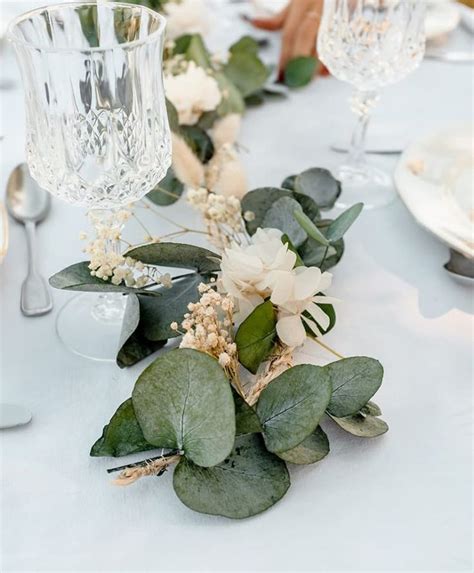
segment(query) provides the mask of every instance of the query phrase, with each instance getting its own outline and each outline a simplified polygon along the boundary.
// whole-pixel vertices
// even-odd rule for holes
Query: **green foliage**
[[[238,436],[246,434],[260,433],[262,430],[259,420],[254,408],[247,403],[236,391],[233,391],[236,421],[236,435]]]
[[[300,210],[293,210],[293,217],[305,232],[310,237],[315,241],[327,247],[330,243],[317,227],[305,213]]]
[[[170,167],[164,179],[162,179],[156,187],[145,196],[155,204],[161,206],[168,206],[176,202],[181,196],[184,190],[184,185],[175,175],[172,167]]]
[[[312,56],[302,56],[291,59],[288,63],[284,71],[284,81],[287,86],[293,88],[303,87],[311,82],[315,75],[319,63],[317,58]]]
[[[131,398],[120,405],[108,424],[104,427],[102,435],[91,448],[90,456],[109,456],[116,457],[128,455],[134,453],[155,449],[155,447],[147,442],[139,425],[136,417]]]
[[[329,403],[331,395],[331,382],[327,372],[323,368],[312,365],[299,365],[285,371],[269,383],[260,396],[257,406],[257,414],[262,425],[264,437],[267,449],[275,453],[287,452],[298,445],[307,437],[314,432]]]
[[[327,239],[332,243],[334,243],[341,239],[360,214],[363,208],[363,203],[357,203],[337,217],[329,226],[326,232]]]
[[[312,198],[321,210],[331,209],[334,205],[341,192],[341,185],[339,181],[332,176],[331,172],[326,169],[318,168],[312,168],[303,172],[296,177],[294,184],[295,192],[304,194]]]
[[[381,413],[377,405],[370,402],[358,412],[353,415],[341,418],[330,415],[331,419],[345,431],[355,436],[363,438],[375,438],[387,432],[389,428],[386,422],[378,417]]]
[[[311,434],[297,446],[294,448],[285,452],[279,453],[279,457],[290,463],[298,465],[306,465],[315,463],[323,459],[330,451],[329,441],[327,436],[320,426],[318,426],[315,431]]]
[[[142,316],[146,315],[146,301],[151,300],[155,300],[159,297],[140,297],[135,294],[130,294],[127,299],[127,303],[123,320],[118,353],[116,359],[118,367],[123,368],[131,366],[158,350],[166,344],[166,338],[154,341],[147,338],[141,320]]]
[[[293,244],[297,247],[301,245],[307,238],[307,234],[297,220],[296,214],[306,217],[303,212],[301,205],[296,200],[291,197],[281,197],[274,202],[265,214],[263,221],[263,228],[277,228],[287,235]]]
[[[268,358],[274,348],[276,337],[276,318],[273,306],[270,301],[266,301],[254,309],[254,311],[243,321],[238,330],[235,339],[237,346],[240,363],[244,366],[251,372],[255,374],[262,362]]]
[[[231,54],[229,59],[223,69],[224,73],[229,79],[238,89],[244,98],[249,96],[263,87],[269,76],[269,71],[259,58],[257,53],[248,50],[240,49],[231,50]]]
[[[372,358],[364,357],[352,357],[333,362],[325,367],[330,377],[333,389],[331,399],[327,409],[330,414],[337,417],[345,417],[356,414],[360,409],[364,407],[380,387],[383,377],[383,368],[379,361]]]
[[[208,163],[214,154],[214,146],[212,140],[205,130],[195,125],[188,126],[187,124],[180,127],[180,133],[184,138],[188,145],[201,162],[205,164]]]
[[[176,494],[185,505],[198,512],[238,519],[245,518],[263,512],[281,499],[289,488],[290,480],[285,463],[276,456],[267,451],[260,436],[253,434],[237,437],[233,451],[219,464],[209,468],[202,468],[185,458],[180,461],[174,472],[173,483]]]
[[[161,243],[152,243],[132,248],[126,252],[126,256],[129,256],[146,264],[166,267],[192,269],[197,272],[202,273],[214,272],[220,269],[220,256],[207,249],[189,244],[159,242]]]
[[[228,456],[233,446],[235,435],[235,408],[229,381],[216,360],[206,354],[190,349],[175,349],[159,357],[141,374],[136,383],[132,395],[133,404],[137,418],[146,440],[156,446],[181,450],[187,458],[200,466],[209,467],[220,463]]]

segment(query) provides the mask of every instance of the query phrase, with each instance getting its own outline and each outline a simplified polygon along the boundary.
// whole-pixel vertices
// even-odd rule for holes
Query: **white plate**
[[[442,0],[431,1],[427,8],[425,23],[425,30],[427,39],[432,40],[441,36],[444,36],[456,29],[460,22],[461,15],[458,5],[453,2]]]
[[[394,175],[396,186],[401,197],[416,220],[453,249],[470,259],[474,259],[474,147],[473,132],[474,126],[467,125],[445,129],[435,134],[425,137],[409,146],[402,155]]]

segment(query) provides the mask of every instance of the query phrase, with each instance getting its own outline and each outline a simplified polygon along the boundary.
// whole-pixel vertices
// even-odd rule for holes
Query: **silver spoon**
[[[36,268],[37,259],[35,250],[36,244],[36,224],[44,220],[50,209],[50,195],[41,188],[31,176],[26,164],[22,163],[15,168],[9,178],[7,185],[6,207],[8,211],[13,218],[25,225],[28,249],[28,274],[22,286],[20,307],[22,312],[25,316],[38,316],[50,312],[53,306],[51,295],[48,284]]]

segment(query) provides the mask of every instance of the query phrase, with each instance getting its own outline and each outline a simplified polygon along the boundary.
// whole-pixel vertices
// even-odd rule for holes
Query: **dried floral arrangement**
[[[388,428],[377,405],[370,400],[382,384],[383,368],[377,360],[367,357],[343,357],[321,340],[335,326],[337,300],[329,295],[333,276],[329,271],[344,255],[344,235],[359,215],[362,205],[355,205],[331,221],[322,214],[333,207],[342,189],[327,169],[314,168],[286,178],[279,186],[247,190],[244,173],[236,154],[238,126],[248,97],[262,97],[270,72],[258,58],[258,45],[246,37],[233,45],[224,61],[210,55],[199,33],[175,37],[166,47],[165,72],[169,119],[173,134],[173,169],[144,202],[161,211],[185,195],[188,204],[202,214],[204,232],[213,250],[172,241],[192,230],[176,222],[179,231],[165,237],[148,237],[145,244],[130,247],[122,254],[107,247],[120,236],[122,226],[133,214],[127,208],[111,215],[110,225],[102,225],[86,249],[91,260],[74,264],[50,278],[53,287],[70,290],[120,293],[128,298],[116,364],[125,369],[161,349],[160,355],[138,377],[131,397],[119,406],[91,450],[91,455],[116,457],[149,451],[147,459],[110,470],[120,472],[115,484],[128,485],[145,476],[158,476],[174,465],[173,486],[183,504],[199,512],[235,518],[250,517],[269,508],[283,497],[291,483],[287,464],[314,464],[329,454],[329,439],[320,424],[331,420],[348,433],[365,439],[382,435]],[[338,359],[326,365],[297,364],[298,350],[309,338]],[[167,268],[185,269],[173,277]],[[161,10],[174,3],[159,2]]]

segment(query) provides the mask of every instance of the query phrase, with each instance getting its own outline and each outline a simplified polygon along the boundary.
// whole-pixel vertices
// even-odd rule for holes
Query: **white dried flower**
[[[204,167],[197,157],[183,138],[173,133],[172,134],[172,152],[173,168],[177,177],[183,184],[192,189],[198,188],[205,182],[205,172]]]
[[[236,141],[239,134],[241,123],[241,115],[233,113],[234,114],[229,114],[218,120],[213,125],[210,135],[216,148],[220,147],[226,144],[234,144]]]
[[[228,197],[234,196],[240,199],[247,193],[248,187],[246,175],[237,153],[230,143],[219,147],[212,158],[209,162],[206,169],[206,179],[207,187],[214,193]]]
[[[210,23],[210,16],[207,8],[205,4],[202,0],[182,0],[179,2],[168,2],[163,6],[167,21],[166,33],[168,38],[173,39],[184,34],[193,34],[198,33],[204,35],[209,31]]]
[[[222,96],[217,81],[202,68],[191,61],[184,72],[177,75],[165,75],[164,82],[166,95],[175,107],[178,113],[179,121],[180,125],[194,125],[199,119],[204,112],[215,110],[221,102]]]

